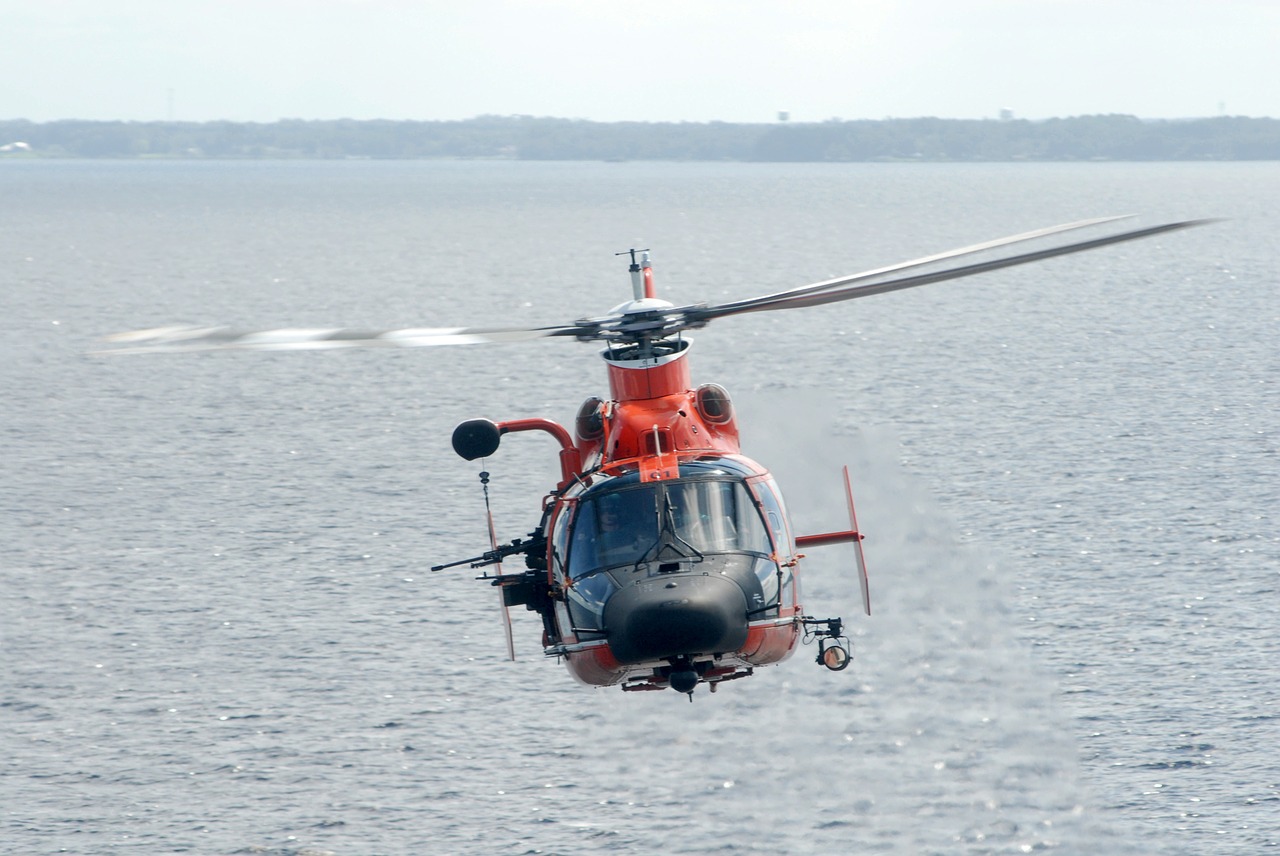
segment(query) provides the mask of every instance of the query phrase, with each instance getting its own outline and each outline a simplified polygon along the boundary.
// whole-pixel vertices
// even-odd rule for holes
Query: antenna
[[[633,298],[637,300],[654,296],[651,292],[652,286],[651,269],[649,265],[648,249],[640,249],[632,248],[626,251],[615,253],[615,256],[629,255],[631,259],[629,270],[631,276],[633,291]],[[636,257],[637,252],[643,254],[639,263]]]

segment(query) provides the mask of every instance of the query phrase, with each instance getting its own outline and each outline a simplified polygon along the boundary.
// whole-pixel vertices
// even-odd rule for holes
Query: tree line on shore
[[[459,121],[327,120],[284,120],[270,123],[214,122],[53,121],[0,120],[0,157],[133,158],[221,158],[374,159],[493,158],[535,160],[617,160],[804,162],[942,161],[964,162],[1117,160],[1121,161],[1280,160],[1280,119],[1231,117],[1179,120],[1145,120],[1126,115],[1098,115],[1045,120],[999,119],[971,120],[930,118],[778,123],[604,122],[522,116],[484,116]]]

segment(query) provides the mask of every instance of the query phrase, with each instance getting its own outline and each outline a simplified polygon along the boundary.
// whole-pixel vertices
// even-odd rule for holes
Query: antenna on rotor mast
[[[630,255],[631,261],[629,269],[631,275],[633,290],[633,297],[637,300],[656,297],[652,276],[652,271],[648,249],[638,249],[632,248],[627,251],[616,253],[617,256]],[[636,257],[637,253],[641,255],[638,263]]]

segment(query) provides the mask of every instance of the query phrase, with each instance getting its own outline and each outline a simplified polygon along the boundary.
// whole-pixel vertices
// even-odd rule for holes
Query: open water
[[[0,161],[0,474],[0,851],[15,853],[515,854],[696,853],[1266,853],[1280,849],[1280,458],[1279,164],[828,165],[444,162],[229,163]],[[812,649],[711,695],[633,694],[584,688],[539,653],[537,620],[515,615],[518,663],[507,663],[493,595],[464,569],[431,575],[428,565],[479,553],[486,545],[477,467],[452,456],[450,429],[468,416],[570,418],[583,397],[606,391],[593,347],[565,341],[398,352],[235,353],[107,358],[91,354],[102,334],[181,321],[249,326],[547,324],[602,312],[629,295],[621,250],[652,247],[660,293],[677,302],[748,297],[1057,222],[1132,210],[1144,221],[1227,216],[1216,225],[1029,267],[826,308],[723,319],[694,337],[693,376],[728,386],[743,412],[744,451],[775,469],[802,533],[842,525],[841,463],[853,466],[876,615],[861,617],[851,557],[837,547],[811,551],[803,581],[810,614],[846,616],[855,634],[855,664],[835,675],[812,664]],[[488,461],[500,538],[524,535],[557,471],[551,442],[522,434]]]

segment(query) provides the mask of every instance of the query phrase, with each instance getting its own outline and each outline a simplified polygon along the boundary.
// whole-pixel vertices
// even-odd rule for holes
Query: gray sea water
[[[1280,847],[1279,459],[1280,164],[771,165],[434,162],[236,163],[0,161],[0,539],[0,851],[15,853],[515,854],[694,853],[1264,853]],[[852,465],[876,614],[862,617],[851,557],[836,547],[810,551],[802,582],[809,613],[849,619],[856,662],[837,675],[814,666],[812,649],[711,695],[632,694],[581,687],[539,651],[537,619],[514,615],[518,662],[507,663],[493,594],[463,570],[431,575],[428,565],[479,553],[487,544],[477,469],[449,451],[449,431],[468,416],[570,418],[583,397],[607,391],[595,348],[564,341],[396,352],[93,356],[101,334],[175,322],[256,326],[548,324],[600,313],[629,296],[621,250],[652,247],[660,294],[676,302],[748,297],[1052,223],[1130,211],[1146,222],[1213,216],[1228,222],[1071,258],[828,308],[724,319],[694,336],[693,377],[725,384],[743,411],[744,451],[775,470],[802,533],[842,525],[841,464]],[[557,470],[551,441],[518,434],[487,462],[500,538],[527,533]]]

